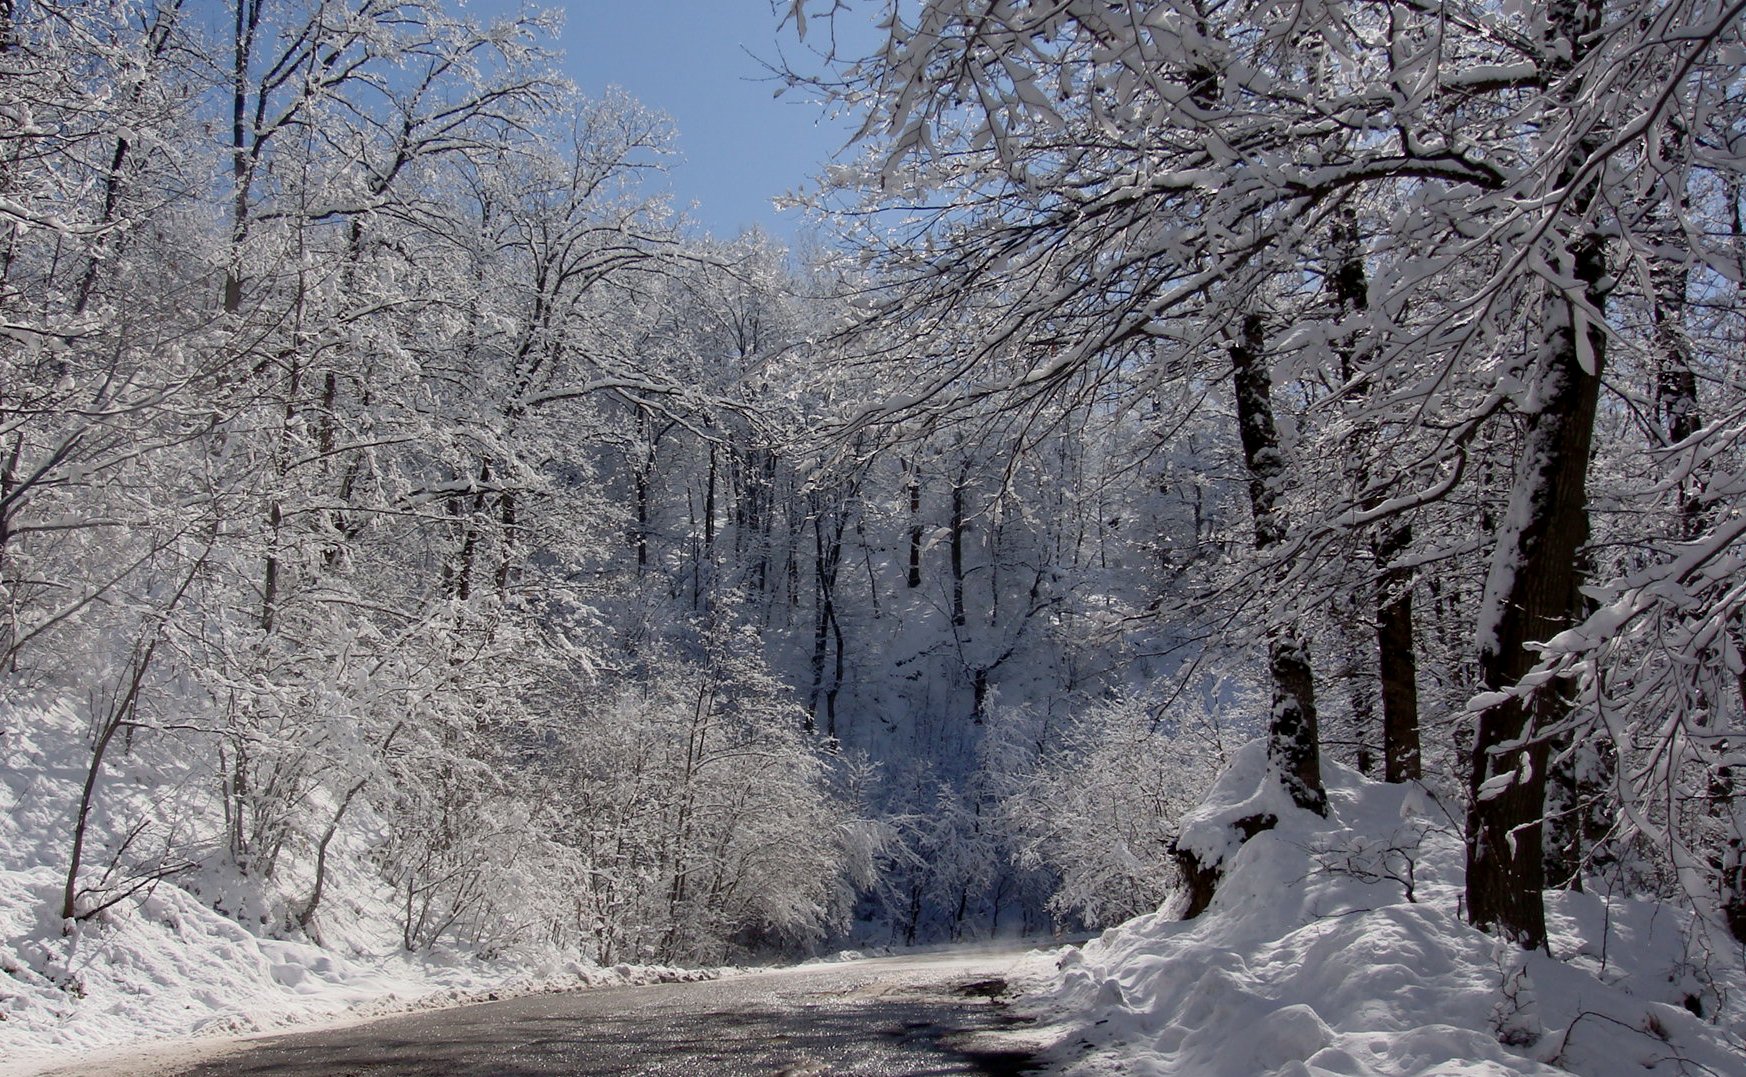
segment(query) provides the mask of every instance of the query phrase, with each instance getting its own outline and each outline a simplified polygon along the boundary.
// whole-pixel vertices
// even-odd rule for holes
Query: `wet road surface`
[[[1018,1074],[1032,1072],[1030,1053],[1014,1030],[1023,1027],[1002,998],[1009,976],[1050,967],[1047,958],[998,952],[864,960],[732,976],[720,980],[539,995],[386,1019],[341,1029],[285,1035],[247,1042],[240,1049],[178,1073],[185,1077],[263,1077],[270,1074],[342,1077],[420,1077],[451,1074],[502,1077],[657,1074],[691,1077],[869,1075]]]

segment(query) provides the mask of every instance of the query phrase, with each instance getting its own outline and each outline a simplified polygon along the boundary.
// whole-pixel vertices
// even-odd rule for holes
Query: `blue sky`
[[[848,126],[827,120],[823,108],[796,91],[774,98],[777,86],[759,61],[776,61],[779,49],[801,56],[791,28],[779,29],[780,19],[767,0],[572,0],[551,5],[567,12],[559,46],[566,55],[565,71],[585,92],[595,96],[608,85],[618,85],[646,105],[668,113],[677,125],[679,160],[672,163],[669,181],[678,207],[687,208],[702,228],[727,239],[751,224],[790,240],[802,221],[795,210],[779,214],[770,207],[770,198],[805,184],[848,139]],[[467,7],[481,13],[513,7],[516,0],[471,0]]]

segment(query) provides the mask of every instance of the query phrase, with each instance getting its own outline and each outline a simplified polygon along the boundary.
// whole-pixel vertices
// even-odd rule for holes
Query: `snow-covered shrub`
[[[797,946],[817,938],[843,917],[852,898],[844,868],[860,830],[830,788],[826,759],[804,732],[805,713],[755,656],[752,640],[738,639],[713,649],[701,664],[661,650],[643,655],[600,703],[581,707],[541,768],[557,841],[573,851],[582,878],[568,913],[570,930],[603,962],[642,959],[701,962],[719,960],[736,951]]]
[[[978,773],[960,785],[927,761],[919,760],[891,771],[884,786],[882,819],[894,837],[888,859],[870,896],[889,921],[892,941],[906,945],[937,938],[959,939],[982,934],[981,924],[994,920],[999,909],[984,907],[989,890],[1006,867],[1002,837],[992,819],[983,816]]]
[[[1005,739],[1022,738],[1035,745],[1035,769],[1012,775],[1000,801],[1000,818],[1013,834],[1022,866],[1046,866],[1059,880],[1049,905],[1056,916],[1092,926],[1111,924],[1157,907],[1179,882],[1170,850],[1182,815],[1197,802],[1225,760],[1226,744],[1217,706],[1185,695],[1164,708],[1150,695],[1119,696],[1084,708],[1053,729],[1043,728],[1034,716],[1012,711],[999,718]]]

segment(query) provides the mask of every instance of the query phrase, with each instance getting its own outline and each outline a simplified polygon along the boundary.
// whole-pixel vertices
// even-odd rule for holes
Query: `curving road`
[[[746,974],[706,982],[603,989],[533,996],[385,1019],[351,1027],[245,1041],[240,1048],[187,1069],[169,1070],[184,1077],[264,1077],[269,1074],[380,1077],[672,1074],[689,1077],[871,1075],[1015,1074],[1033,1072],[1032,1047],[1025,1044],[1024,1019],[1012,1016],[1002,996],[1016,982],[1050,969],[1048,955],[995,950],[863,960]]]

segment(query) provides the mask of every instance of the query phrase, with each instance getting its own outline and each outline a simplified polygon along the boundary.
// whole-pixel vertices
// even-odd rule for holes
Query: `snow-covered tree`
[[[869,156],[836,172],[839,188],[865,197],[861,243],[885,281],[880,316],[918,328],[912,376],[863,419],[954,414],[987,397],[1024,407],[1087,371],[1128,370],[1163,353],[1155,378],[1181,392],[1235,375],[1245,441],[1263,396],[1243,385],[1285,387],[1306,401],[1293,459],[1322,463],[1333,483],[1307,469],[1282,490],[1284,438],[1250,453],[1264,522],[1282,497],[1293,524],[1255,546],[1275,641],[1328,594],[1345,604],[1379,587],[1397,599],[1415,586],[1402,566],[1449,556],[1461,545],[1492,563],[1472,619],[1457,629],[1479,656],[1466,685],[1477,729],[1469,745],[1469,915],[1533,947],[1542,939],[1540,822],[1552,746],[1605,708],[1569,706],[1576,685],[1599,679],[1590,648],[1618,637],[1606,613],[1574,636],[1589,594],[1617,593],[1627,577],[1584,578],[1588,489],[1604,357],[1614,348],[1619,253],[1632,246],[1717,265],[1735,201],[1666,196],[1689,130],[1712,125],[1732,82],[1722,70],[1738,28],[1730,8],[1699,3],[1660,8],[1554,2],[1509,12],[1477,6],[1420,11],[1260,2],[1213,8],[1177,2],[1027,4],[940,0],[911,7],[878,4],[884,44],[815,84],[862,111]],[[1410,555],[1404,530],[1479,480],[1482,532],[1449,536],[1412,528],[1414,546],[1436,537],[1443,549]],[[1291,746],[1294,708],[1275,705],[1274,770],[1296,789],[1311,776]],[[1730,139],[1716,136],[1702,184],[1737,193]],[[1734,544],[1724,527],[1696,548],[1707,566]],[[1308,699],[1305,675],[1275,678],[1277,699]],[[1387,564],[1343,555],[1367,531]],[[1405,647],[1412,629],[1396,619],[1389,647]],[[1661,564],[1679,576],[1686,556],[1668,549]]]

